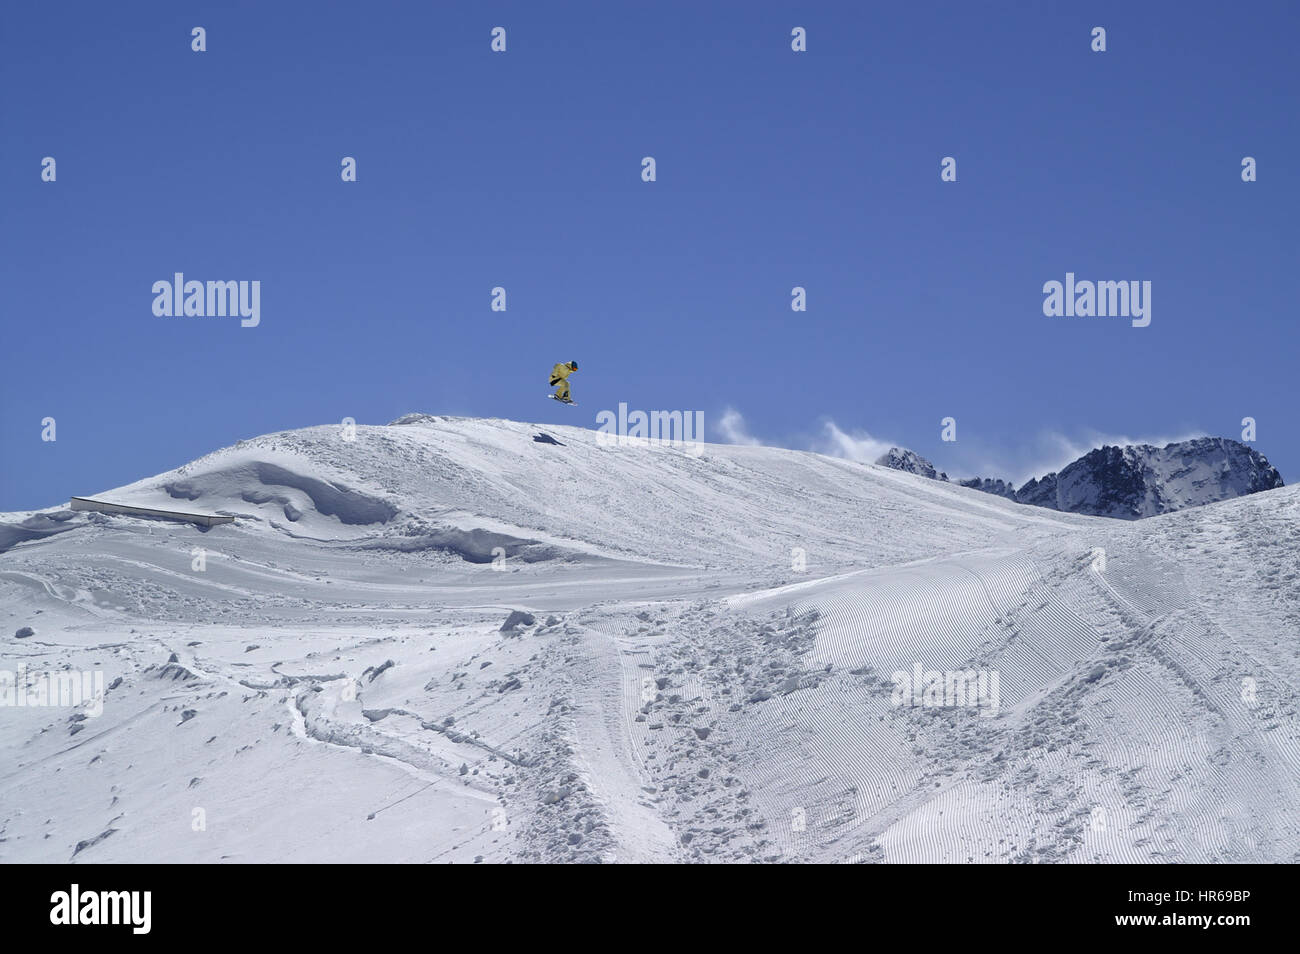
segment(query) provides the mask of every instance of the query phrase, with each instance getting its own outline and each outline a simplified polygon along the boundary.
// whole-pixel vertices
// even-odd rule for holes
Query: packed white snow
[[[485,861],[1283,862],[1300,860],[1300,751],[1295,690],[1300,674],[1300,492],[1288,487],[1132,523],[1058,513],[901,472],[802,452],[750,446],[603,446],[590,429],[412,414],[391,426],[311,428],[259,437],[121,489],[86,488],[87,495],[125,505],[236,517],[210,530],[182,522],[65,509],[0,516],[0,795],[0,862]],[[80,680],[103,695],[56,698]]]

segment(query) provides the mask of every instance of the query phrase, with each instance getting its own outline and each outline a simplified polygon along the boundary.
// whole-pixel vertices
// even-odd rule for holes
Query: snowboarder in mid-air
[[[556,392],[548,396],[567,404],[573,404],[570,394],[570,386],[567,378],[579,369],[576,361],[557,363],[551,371],[549,385],[558,386]]]

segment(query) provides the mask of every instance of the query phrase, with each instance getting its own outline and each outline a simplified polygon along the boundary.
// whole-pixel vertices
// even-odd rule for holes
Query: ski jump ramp
[[[73,496],[70,501],[71,510],[95,511],[103,513],[139,516],[193,523],[201,526],[208,527],[233,522],[235,518],[231,516],[212,515],[120,504],[90,498]]]

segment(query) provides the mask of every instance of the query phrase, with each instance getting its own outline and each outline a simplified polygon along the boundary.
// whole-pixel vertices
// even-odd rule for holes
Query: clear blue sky
[[[758,439],[791,447],[817,446],[826,422],[912,447],[951,472],[1022,478],[1057,439],[1086,443],[1091,435],[1239,437],[1242,416],[1259,420],[1258,448],[1290,479],[1300,479],[1296,312],[1300,160],[1297,4],[1121,3],[190,3],[11,4],[0,32],[0,274],[5,292],[0,410],[0,511],[51,505],[165,470],[245,437],[350,417],[369,424],[420,411],[592,425],[601,408],[703,409],[710,440],[723,409],[736,407]],[[1152,325],[1140,330],[1119,319],[1044,318],[1042,284],[1065,276],[1153,282]],[[245,330],[233,319],[155,318],[151,286],[178,271],[193,279],[261,281],[261,326]],[[549,366],[576,357],[575,410],[544,401]],[[940,418],[958,418],[958,443],[940,442]],[[939,182],[941,157],[957,157],[958,182]],[[790,311],[792,286],[808,288],[808,313]],[[359,182],[340,181],[341,157],[357,158]],[[1241,182],[1240,160],[1257,157],[1259,182]],[[790,29],[807,28],[809,52],[791,52]],[[489,51],[493,26],[507,28],[508,52]],[[208,52],[190,51],[191,27],[206,27]],[[490,311],[490,289],[507,288],[508,312]],[[659,181],[641,182],[640,159],[655,156]],[[1090,51],[1090,29],[1106,27],[1108,52]],[[57,159],[57,182],[40,182],[42,157]],[[43,417],[57,419],[57,442],[40,441]]]

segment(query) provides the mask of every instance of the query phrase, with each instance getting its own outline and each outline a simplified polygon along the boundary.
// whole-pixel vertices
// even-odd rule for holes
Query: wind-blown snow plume
[[[820,439],[814,441],[810,449],[816,452],[864,463],[874,463],[896,445],[892,442],[878,439],[864,431],[856,430],[850,433],[843,430],[832,420],[825,420],[823,427],[823,432]]]
[[[717,424],[718,435],[724,443],[739,445],[759,446],[763,443],[749,433],[743,415],[735,408],[727,406]]]

